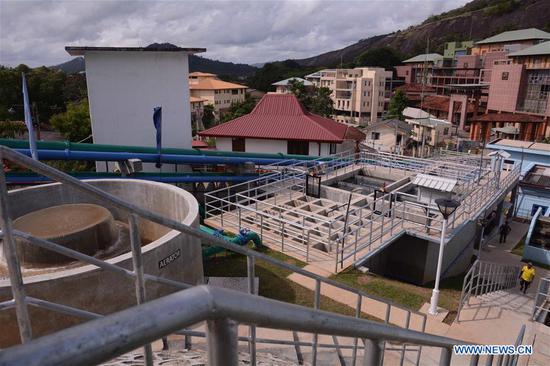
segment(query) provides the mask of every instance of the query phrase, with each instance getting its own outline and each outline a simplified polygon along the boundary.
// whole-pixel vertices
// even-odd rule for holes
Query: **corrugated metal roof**
[[[274,86],[287,86],[291,80],[295,80],[303,83],[305,87],[306,86],[312,86],[313,84],[313,83],[307,80],[297,77],[293,77],[291,78],[285,79],[271,84]]]
[[[485,44],[506,42],[527,40],[546,39],[550,39],[550,33],[545,32],[541,30],[534,28],[528,28],[519,30],[503,32],[494,36],[479,41],[475,44]]]
[[[192,90],[212,90],[233,89],[245,89],[248,87],[243,85],[223,81],[218,79],[212,78],[205,78],[203,79],[198,79],[197,81],[193,80],[190,80],[189,87]]]
[[[403,63],[410,63],[429,62],[435,62],[441,60],[443,60],[443,56],[439,54],[435,53],[432,53],[428,54],[421,54],[413,57],[409,59],[403,61]]]
[[[294,95],[290,94],[266,94],[249,114],[211,128],[200,133],[201,136],[224,137],[236,137],[287,140],[303,140],[340,143],[347,139],[361,140],[365,139],[365,135],[357,129],[324,117],[312,114],[304,110]]]
[[[539,44],[514,52],[511,53],[507,56],[512,57],[524,56],[545,55],[550,55],[550,41],[546,41]]]
[[[417,174],[413,181],[413,184],[424,187],[439,190],[445,192],[452,192],[457,183],[457,180],[453,179],[436,176],[425,174]]]

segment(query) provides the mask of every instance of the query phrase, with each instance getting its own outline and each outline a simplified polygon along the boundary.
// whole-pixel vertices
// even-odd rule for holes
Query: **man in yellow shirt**
[[[520,274],[520,292],[521,290],[525,294],[528,288],[531,284],[535,276],[536,271],[531,262],[524,266],[523,267]]]

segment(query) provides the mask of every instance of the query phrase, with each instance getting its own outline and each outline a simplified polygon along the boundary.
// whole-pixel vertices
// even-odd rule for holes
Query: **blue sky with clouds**
[[[77,0],[65,1],[12,1],[0,0],[0,64],[13,66],[24,63],[30,66],[59,64],[71,58],[64,50],[65,45],[108,46],[145,46],[154,42],[167,42],[186,47],[204,47],[209,50],[202,56],[226,61],[251,63],[307,57],[347,46],[363,38],[392,32],[421,22],[429,16],[464,5],[469,0],[376,0],[348,1],[344,0],[256,1],[219,0],[215,1],[122,1],[106,0],[84,1]]]

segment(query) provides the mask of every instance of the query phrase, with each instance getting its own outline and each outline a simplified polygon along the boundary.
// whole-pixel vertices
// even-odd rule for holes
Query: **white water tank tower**
[[[94,143],[139,146],[156,146],[155,131],[152,120],[153,108],[162,105],[162,147],[191,148],[192,139],[189,86],[188,81],[188,56],[195,53],[206,52],[205,48],[183,48],[156,44],[148,47],[91,47],[69,46],[64,48],[71,56],[85,56],[87,86]],[[159,171],[152,163],[144,164],[144,171]],[[97,171],[105,171],[106,167],[102,161],[96,164]],[[173,170],[173,165],[165,165],[161,168],[163,172]],[[108,167],[112,170],[113,164]]]

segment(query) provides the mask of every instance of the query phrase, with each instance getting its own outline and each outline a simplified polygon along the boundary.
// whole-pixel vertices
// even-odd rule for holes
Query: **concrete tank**
[[[118,311],[136,304],[134,281],[122,275],[104,271],[92,265],[84,265],[80,262],[52,262],[35,266],[24,262],[23,274],[27,295],[97,313],[106,314]],[[203,283],[202,257],[200,240],[140,218],[139,224],[145,273],[193,284]],[[199,227],[199,215],[197,200],[188,192],[167,184],[140,180],[107,179],[86,181],[91,184],[128,202],[191,226]],[[128,223],[127,213],[65,185],[54,183],[35,187],[13,190],[9,192],[9,207],[13,222],[25,216],[32,217],[32,213],[61,205],[88,204],[101,206],[108,210],[117,223]],[[64,315],[54,312],[29,306],[34,338],[80,323],[82,319]],[[2,327],[0,334],[0,349],[20,342],[14,309],[0,311],[0,323]],[[128,243],[124,250],[112,254],[106,261],[132,270],[132,258]],[[147,283],[146,294],[148,300],[173,292],[174,288],[163,285]],[[0,271],[0,302],[12,299],[9,281]],[[110,221],[110,217],[101,213],[101,222]],[[0,261],[5,261],[0,254]]]

